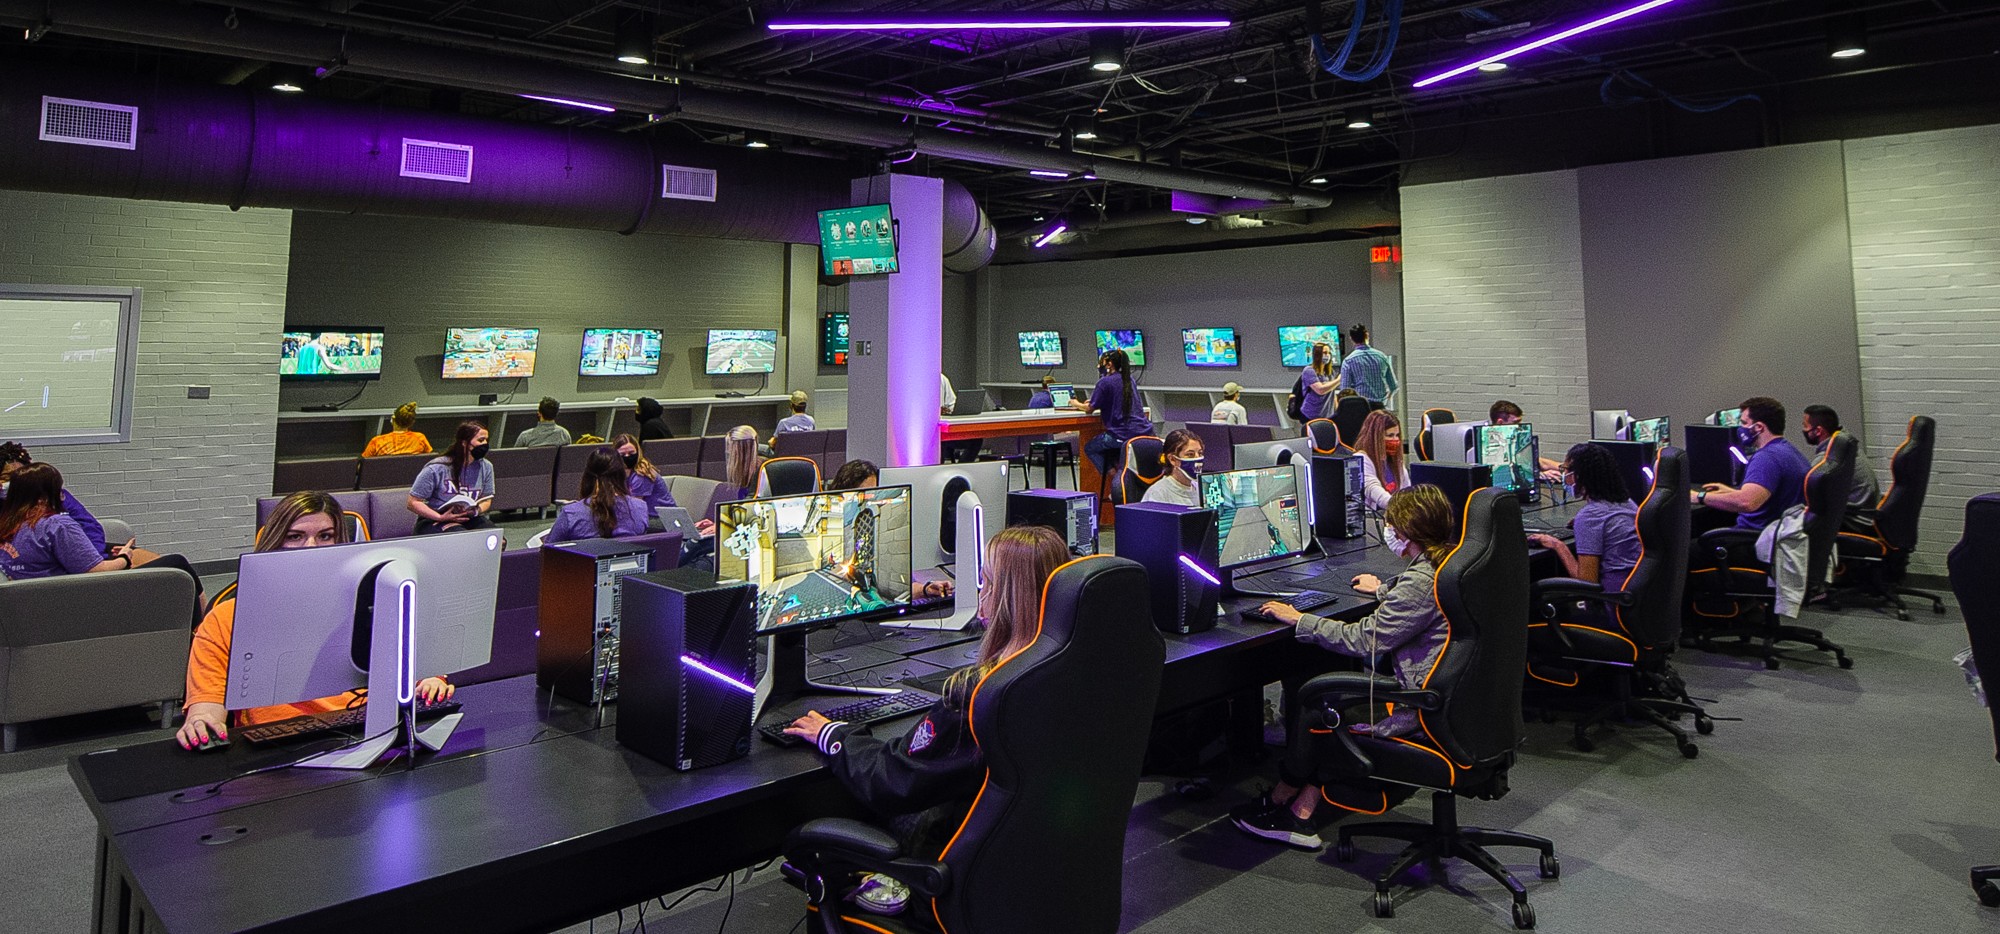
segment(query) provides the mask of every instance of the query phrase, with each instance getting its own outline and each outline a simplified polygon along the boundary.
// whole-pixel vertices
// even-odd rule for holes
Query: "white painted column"
[[[849,283],[850,339],[848,415],[848,456],[870,460],[883,467],[937,464],[939,457],[938,426],[940,393],[943,266],[942,259],[942,183],[940,179],[894,174],[854,180],[851,191],[853,205],[889,203],[898,231],[898,273]],[[979,386],[955,386],[957,393],[979,392]]]

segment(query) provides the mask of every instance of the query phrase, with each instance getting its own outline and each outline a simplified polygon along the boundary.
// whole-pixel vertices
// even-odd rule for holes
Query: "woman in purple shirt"
[[[649,509],[665,506],[676,506],[668,481],[646,457],[638,439],[630,433],[614,436],[612,444],[626,469],[626,483],[629,494],[646,502]]]
[[[599,447],[588,459],[582,479],[578,499],[562,507],[547,540],[553,542],[600,537],[614,538],[638,535],[647,532],[650,512],[645,502],[627,492],[626,471],[620,456],[610,447]]]
[[[196,599],[192,623],[200,622],[202,583],[189,562],[179,554],[159,555],[134,549],[129,541],[112,547],[108,558],[89,540],[81,526],[63,511],[63,482],[60,472],[49,464],[31,464],[12,471],[4,500],[0,500],[0,577],[17,580],[86,573],[121,570],[137,566],[171,567],[188,574],[195,582]]]
[[[1300,407],[1303,416],[1306,421],[1329,416],[1328,402],[1341,385],[1331,346],[1323,342],[1313,344],[1311,364],[1302,370],[1301,382],[1304,392]]]
[[[1146,418],[1142,405],[1135,400],[1137,394],[1130,373],[1129,357],[1123,349],[1112,349],[1100,358],[1100,377],[1089,399],[1072,401],[1072,407],[1082,411],[1099,414],[1106,430],[1085,445],[1085,452],[1103,476],[1109,477],[1119,461],[1124,444],[1132,438],[1153,433],[1153,424]]]
[[[109,556],[111,552],[106,548],[105,535],[102,525],[87,508],[65,489],[61,493],[62,511],[79,525],[96,550],[101,555]],[[0,495],[4,495],[6,485],[17,471],[34,463],[26,447],[17,442],[0,443]],[[151,555],[150,551],[137,553]]]
[[[1607,448],[1588,442],[1571,447],[1562,469],[1566,481],[1585,502],[1571,523],[1575,538],[1574,551],[1559,539],[1541,533],[1528,536],[1530,542],[1552,550],[1564,565],[1566,576],[1602,585],[1606,591],[1621,591],[1642,552],[1636,529],[1637,506],[1632,501],[1614,457]]]

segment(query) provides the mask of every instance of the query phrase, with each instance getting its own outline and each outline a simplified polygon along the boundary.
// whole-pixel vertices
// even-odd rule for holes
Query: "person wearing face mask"
[[[417,534],[492,527],[492,521],[485,516],[492,506],[495,484],[493,467],[486,459],[489,448],[489,430],[479,421],[467,421],[458,426],[453,444],[444,455],[427,463],[413,484],[408,498],[408,509],[419,517],[416,527]]]
[[[662,506],[677,506],[676,502],[671,493],[666,479],[646,457],[638,439],[630,433],[616,435],[611,443],[626,469],[627,488],[629,495],[644,501],[649,510]]]
[[[1558,466],[1571,497],[1585,500],[1571,524],[1575,537],[1574,551],[1559,538],[1540,533],[1528,535],[1529,541],[1554,552],[1565,568],[1564,576],[1602,584],[1605,591],[1621,591],[1642,552],[1636,529],[1637,506],[1631,499],[1614,456],[1600,444],[1586,443],[1573,446],[1567,454],[1567,463]]]
[[[1873,533],[1876,507],[1881,497],[1879,481],[1858,438],[1855,447],[1855,466],[1842,526],[1843,530],[1867,533]],[[1803,434],[1808,443],[1814,446],[1814,461],[1824,457],[1829,442],[1836,432],[1845,432],[1836,410],[1824,405],[1809,405],[1803,411]]]
[[[1379,511],[1385,509],[1393,493],[1410,484],[1399,419],[1388,410],[1378,409],[1369,413],[1358,432],[1354,448],[1362,454],[1364,500],[1369,509]]]
[[[1135,400],[1136,388],[1132,379],[1128,354],[1123,349],[1114,349],[1101,356],[1099,368],[1100,376],[1088,399],[1074,397],[1070,406],[1080,411],[1099,414],[1105,431],[1085,444],[1084,452],[1105,478],[1113,476],[1126,442],[1135,437],[1152,433],[1154,427],[1145,415],[1142,404]]]
[[[185,721],[175,736],[184,749],[194,749],[216,739],[227,740],[232,717],[225,704],[235,612],[234,585],[224,591],[196,629],[189,653],[185,693]],[[329,493],[303,490],[281,500],[257,535],[252,550],[262,552],[340,544],[346,541],[342,508]],[[234,712],[235,725],[252,725],[316,713],[346,709],[366,700],[358,690],[306,702],[238,710]],[[426,701],[448,699],[456,690],[442,676],[432,676],[416,684],[418,697]]]
[[[1198,508],[1202,506],[1199,485],[1199,478],[1205,454],[1202,441],[1190,431],[1178,428],[1167,436],[1163,444],[1168,473],[1148,488],[1141,501],[1149,503],[1165,503]]]
[[[1691,502],[1736,515],[1734,527],[1759,532],[1792,506],[1803,502],[1803,483],[1811,466],[1801,452],[1783,437],[1786,410],[1776,399],[1756,397],[1743,401],[1736,432],[1738,448],[1750,452],[1741,488],[1712,482],[1690,493]]]
[[[1447,623],[1433,593],[1436,570],[1457,541],[1455,518],[1449,500],[1437,487],[1425,484],[1399,489],[1388,501],[1384,535],[1390,549],[1411,561],[1403,572],[1385,581],[1367,573],[1353,578],[1353,589],[1379,600],[1372,614],[1352,623],[1304,613],[1279,600],[1264,604],[1261,611],[1272,619],[1296,627],[1295,638],[1339,654],[1365,659],[1387,658],[1402,689],[1420,690],[1448,641]],[[1288,748],[1279,765],[1279,782],[1261,799],[1231,810],[1232,823],[1248,834],[1310,851],[1322,847],[1315,815],[1322,798],[1345,811],[1379,814],[1413,794],[1413,787],[1320,772],[1320,744],[1339,740],[1324,732],[1314,733],[1301,722],[1292,729]],[[1345,728],[1382,737],[1411,737],[1411,742],[1424,745],[1415,709],[1405,706],[1391,713],[1362,709],[1342,714]]]

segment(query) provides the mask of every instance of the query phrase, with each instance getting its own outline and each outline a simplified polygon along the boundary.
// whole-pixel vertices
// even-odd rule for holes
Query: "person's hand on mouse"
[[[185,721],[176,734],[176,739],[184,749],[191,750],[207,744],[211,738],[227,739],[227,710],[222,704],[204,702],[192,704],[187,708]]]
[[[1351,582],[1351,587],[1360,594],[1375,595],[1381,586],[1381,581],[1376,575],[1364,573],[1354,577]]]

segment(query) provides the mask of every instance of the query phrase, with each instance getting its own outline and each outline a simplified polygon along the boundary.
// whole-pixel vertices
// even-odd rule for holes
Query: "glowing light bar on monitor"
[[[1580,25],[1552,34],[1414,82],[1413,88],[1422,88],[1448,79],[1584,33],[1666,5],[1675,0],[1647,0],[1647,1],[1598,18]]]
[[[1178,557],[1179,562],[1201,578],[1218,587],[1222,586],[1221,582],[1213,573],[1202,567],[1189,556],[1181,553]]]
[[[611,106],[556,97],[527,94],[519,94],[522,98],[607,113],[616,113],[616,108]]]
[[[820,14],[809,17],[775,17],[766,24],[770,31],[874,31],[1140,29],[1176,28],[1197,29],[1224,28],[1233,24],[1229,18],[1220,15],[1184,13],[1151,17],[1122,14],[1099,15],[1067,13],[1038,16],[1001,13],[960,13],[951,14],[908,13],[887,17],[876,14]]]
[[[710,667],[692,656],[684,654],[679,659],[689,667],[708,676],[717,681],[752,695],[756,693],[755,688]]]
[[[397,683],[398,703],[405,706],[414,699],[414,660],[416,603],[415,598],[415,581],[405,580],[400,583],[398,598],[400,635],[399,641]]]

